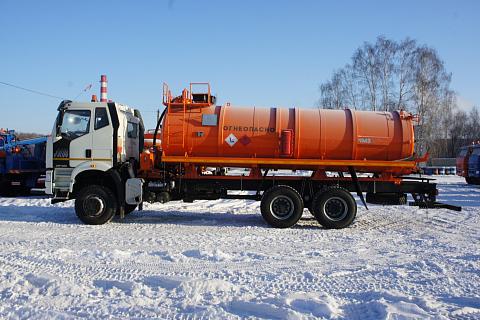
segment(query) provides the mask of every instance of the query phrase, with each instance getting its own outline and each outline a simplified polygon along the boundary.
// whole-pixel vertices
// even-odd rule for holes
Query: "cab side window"
[[[109,122],[106,108],[96,108],[95,111],[95,120],[94,129],[97,130],[101,128],[105,127],[109,125]]]

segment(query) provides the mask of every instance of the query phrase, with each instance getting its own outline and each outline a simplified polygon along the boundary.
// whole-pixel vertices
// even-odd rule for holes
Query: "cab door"
[[[53,163],[55,167],[75,167],[87,160],[86,154],[88,149],[91,149],[91,137],[89,134],[91,130],[91,109],[72,108],[66,110],[61,114],[62,118],[62,121],[54,140],[53,147]]]
[[[139,127],[138,120],[132,118],[127,121],[127,132],[125,144],[125,155],[127,160],[132,158],[138,160],[140,151],[139,146]]]
[[[108,163],[112,166],[113,144],[113,129],[112,122],[109,116],[106,106],[99,106],[94,109],[94,115],[92,127],[91,141],[91,145],[90,158],[94,161],[99,161],[103,162]]]

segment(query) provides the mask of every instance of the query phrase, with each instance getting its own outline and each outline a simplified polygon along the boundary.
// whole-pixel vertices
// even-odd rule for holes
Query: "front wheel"
[[[302,215],[304,207],[303,201],[299,193],[294,189],[285,185],[279,185],[268,190],[263,194],[261,202],[261,212],[264,219],[271,226],[278,228],[287,228],[296,224]]]
[[[113,218],[117,210],[117,202],[113,193],[110,189],[104,186],[96,185],[89,185],[80,190],[75,202],[75,210],[77,215],[82,222],[92,225],[98,225],[107,223]]]
[[[320,224],[326,228],[331,229],[340,229],[349,226],[354,221],[357,210],[357,206],[354,198],[348,190],[338,187],[331,187],[319,192],[315,195],[312,205],[315,217]]]

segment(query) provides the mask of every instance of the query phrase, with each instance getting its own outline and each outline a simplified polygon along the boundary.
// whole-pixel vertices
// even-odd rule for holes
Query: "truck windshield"
[[[90,124],[90,120],[91,114],[89,110],[66,110],[64,113],[60,132],[62,137],[71,140],[75,139],[84,135],[89,132]]]

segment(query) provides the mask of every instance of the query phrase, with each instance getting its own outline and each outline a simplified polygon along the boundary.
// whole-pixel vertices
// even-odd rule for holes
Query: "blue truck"
[[[8,196],[23,195],[27,195],[33,190],[41,188],[42,178],[46,172],[45,162],[47,137],[41,137],[24,140],[18,140],[14,130],[8,130],[0,129],[0,195]]]
[[[456,159],[457,175],[465,177],[466,182],[469,184],[473,184],[477,185],[480,184],[480,144],[476,143],[478,144],[474,144],[462,147]]]
[[[480,145],[476,145],[472,146],[472,151],[468,159],[468,174],[466,178],[467,183],[472,184],[480,184]]]

